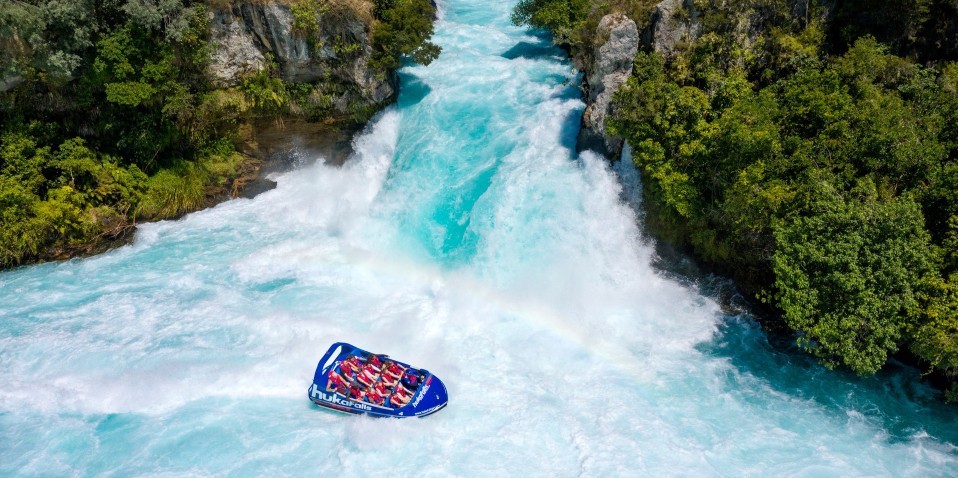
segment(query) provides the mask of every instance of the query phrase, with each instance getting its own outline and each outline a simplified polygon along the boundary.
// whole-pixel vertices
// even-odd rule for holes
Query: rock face
[[[620,154],[623,142],[621,138],[609,136],[605,131],[606,117],[611,111],[611,100],[614,93],[630,76],[634,59],[639,47],[639,33],[635,22],[622,14],[610,14],[601,19],[597,28],[597,38],[605,41],[597,42],[593,54],[594,61],[587,67],[586,76],[587,104],[578,138],[578,146],[580,150],[591,149],[611,157],[616,157]]]
[[[294,31],[294,20],[290,5],[281,0],[245,0],[211,11],[211,34],[213,50],[210,73],[215,83],[222,87],[239,85],[245,76],[261,71],[272,61],[276,64],[280,77],[288,82],[328,85],[330,94],[334,96],[333,103],[344,108],[350,103],[378,104],[391,100],[397,92],[394,75],[368,67],[373,53],[371,38],[371,20],[369,14],[352,10],[353,6],[363,2],[328,2],[328,7],[318,18],[317,30],[308,36]]]
[[[597,28],[595,47],[592,53],[593,59],[592,63],[577,61],[585,71],[586,108],[579,133],[577,149],[581,150],[590,149],[601,153],[612,159],[618,158],[621,153],[623,140],[608,134],[605,130],[607,116],[612,113],[611,100],[614,94],[629,78],[635,56],[641,43],[643,47],[659,52],[667,58],[673,55],[681,43],[692,41],[700,35],[701,25],[698,12],[694,6],[693,0],[665,0],[656,5],[650,24],[640,33],[635,22],[622,14],[610,14],[601,19]]]
[[[233,16],[231,11],[218,10],[211,14],[212,43],[215,49],[212,55],[210,67],[210,73],[214,80],[223,86],[230,86],[238,84],[243,75],[255,73],[265,68],[266,60],[262,52],[256,45],[252,34],[244,22]]]
[[[687,43],[697,38],[701,30],[701,23],[698,18],[699,15],[692,0],[665,0],[656,5],[653,15],[651,27],[646,32],[646,42],[653,50],[659,52],[666,58],[673,56],[679,43]]]

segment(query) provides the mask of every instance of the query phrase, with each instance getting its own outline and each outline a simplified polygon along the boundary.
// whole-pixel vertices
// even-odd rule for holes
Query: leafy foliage
[[[957,60],[958,54],[958,2],[950,0],[846,0],[836,4],[833,21],[828,32],[829,40],[837,51],[841,51],[859,37],[870,35],[889,45],[901,54],[918,57],[921,61],[936,59]]]
[[[378,15],[372,34],[373,42],[378,49],[372,63],[378,68],[395,69],[401,66],[401,59],[407,57],[416,63],[427,65],[439,56],[441,48],[428,40],[433,33],[433,19],[435,15],[435,8],[429,0],[389,0],[388,3],[376,2],[374,12]]]
[[[224,157],[235,163],[235,153],[211,149],[232,127],[224,127],[235,113],[219,101],[204,77],[209,54],[207,17],[204,5],[178,0],[132,0],[112,3],[62,2],[55,0],[16,2],[17,9],[0,13],[1,27],[12,36],[5,38],[20,49],[3,53],[5,72],[26,76],[28,86],[4,93],[0,113],[0,261],[2,268],[40,257],[54,258],[88,250],[101,240],[122,235],[137,219],[171,217],[207,202],[208,191],[236,173],[235,165],[224,169]],[[159,186],[171,176],[178,182],[176,195]]]
[[[646,174],[649,195],[659,215],[674,218],[661,224],[672,224],[684,231],[681,235],[704,259],[721,264],[734,264],[733,272],[763,288],[773,281],[770,297],[781,311],[787,324],[802,332],[800,343],[832,366],[841,364],[863,374],[877,371],[891,353],[910,342],[915,328],[929,319],[919,300],[924,284],[940,273],[935,243],[954,249],[924,224],[924,213],[936,208],[949,215],[955,147],[947,123],[955,99],[947,99],[932,73],[891,54],[873,39],[865,38],[826,67],[804,67],[761,90],[754,91],[740,69],[712,75],[703,87],[679,84],[670,78],[664,61],[655,54],[639,53],[629,82],[617,95],[610,130],[627,138],[633,146],[633,158]]]
[[[919,313],[917,293],[923,278],[935,270],[935,257],[918,205],[908,197],[880,198],[872,182],[867,180],[851,191],[853,197],[845,198],[827,184],[818,184],[812,196],[812,203],[803,208],[802,215],[791,220],[778,222],[773,226],[777,247],[772,260],[776,279],[776,302],[783,310],[786,323],[803,334],[798,343],[820,357],[827,366],[842,364],[861,374],[874,373],[884,365],[889,352],[894,352]]]
[[[314,0],[301,0],[291,5],[291,13],[293,17],[293,28],[296,33],[309,40],[310,44],[315,48],[320,48],[322,44],[318,37],[319,29],[319,21],[322,16],[329,11],[329,6],[326,1]]]
[[[698,256],[734,276],[740,284],[777,309],[786,324],[797,331],[799,344],[829,366],[843,366],[863,375],[880,370],[890,355],[906,347],[928,364],[933,372],[958,381],[958,288],[958,116],[958,68],[951,61],[955,30],[949,13],[958,6],[949,0],[843,1],[826,11],[815,2],[776,0],[723,1],[701,0],[694,2],[701,35],[686,44],[677,44],[668,61],[656,53],[638,52],[629,81],[615,94],[608,132],[626,138],[643,176],[647,224],[661,237],[690,247]],[[525,0],[514,11],[514,21],[549,29],[557,39],[571,38],[573,52],[586,57],[596,31],[588,19],[609,12],[609,7],[583,8],[567,1]],[[921,67],[913,58],[940,63]],[[958,400],[958,383],[947,395]],[[940,49],[929,48],[928,38],[935,38]]]
[[[0,142],[0,234],[0,266],[16,265],[25,257],[38,254],[48,248],[67,248],[88,241],[88,236],[110,233],[137,204],[144,190],[145,175],[135,166],[123,167],[110,157],[99,155],[87,148],[82,140],[74,139],[63,142],[55,152],[47,147],[38,147],[35,139],[27,133],[5,134]]]
[[[512,22],[517,25],[525,24],[535,28],[545,29],[552,33],[555,42],[561,44],[571,43],[575,30],[579,27],[580,23],[587,15],[590,4],[589,0],[520,0],[513,11],[511,18]]]
[[[253,121],[291,115],[317,120],[364,121],[379,107],[360,97],[353,83],[330,74],[313,84],[283,81],[274,62],[262,71],[244,78],[236,88],[216,88],[208,79],[207,66],[211,56],[207,1],[191,0],[119,0],[106,2],[90,0],[0,0],[0,91],[0,118],[0,268],[39,258],[57,258],[88,250],[99,241],[119,236],[139,220],[174,217],[207,204],[213,194],[229,193],[230,180],[241,174],[243,157],[234,151],[233,143]],[[341,64],[349,64],[367,51],[350,30],[332,28],[333,33],[318,31],[323,25],[360,21],[369,28],[376,43],[372,67],[396,68],[404,57],[427,64],[439,54],[439,47],[429,42],[435,9],[428,0],[379,0],[372,4],[319,0],[298,0],[290,4],[294,33],[311,40],[313,49],[323,48],[321,39],[335,38],[328,46]]]
[[[934,278],[927,280],[919,291],[919,298],[924,304],[923,314],[926,319],[914,333],[914,341],[911,347],[912,351],[927,361],[933,369],[941,371],[952,377],[958,376],[958,274],[953,274],[946,279]],[[958,391],[958,387],[953,387],[952,392]]]

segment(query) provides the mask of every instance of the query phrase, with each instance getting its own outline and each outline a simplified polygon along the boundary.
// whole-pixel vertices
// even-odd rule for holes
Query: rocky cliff
[[[320,13],[307,17],[316,24],[298,25],[290,4],[282,0],[267,1],[237,1],[210,11],[211,38],[213,50],[209,73],[217,85],[225,87],[238,85],[246,77],[262,71],[275,65],[281,78],[289,83],[313,83],[319,92],[328,95],[338,111],[345,114],[350,107],[371,107],[389,102],[396,94],[395,76],[391,72],[371,67],[370,63],[373,53],[371,34],[372,23],[371,2],[327,2]]]
[[[614,159],[621,154],[623,140],[606,133],[606,118],[612,111],[612,98],[618,88],[626,82],[630,76],[634,57],[640,48],[657,51],[667,58],[674,54],[678,45],[696,39],[700,33],[701,23],[692,0],[665,0],[656,5],[650,20],[640,28],[634,20],[621,13],[612,13],[602,17],[595,32],[591,60],[577,58],[577,63],[585,72],[584,85],[587,107],[584,113],[578,140],[578,150],[592,149]]]
[[[674,55],[678,46],[692,41],[700,36],[701,28],[700,15],[692,0],[665,0],[656,5],[650,25],[646,28],[643,35],[646,46],[668,58]]]
[[[601,41],[597,42],[593,54],[594,60],[586,68],[586,95],[587,107],[584,112],[577,145],[581,149],[591,149],[613,157],[617,156],[621,151],[623,140],[605,133],[606,117],[611,111],[612,94],[627,80],[631,73],[633,60],[639,48],[639,32],[635,22],[622,14],[609,14],[600,20],[596,35]]]

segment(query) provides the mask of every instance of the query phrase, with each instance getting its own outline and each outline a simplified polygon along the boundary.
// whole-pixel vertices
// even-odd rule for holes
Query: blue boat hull
[[[332,410],[352,414],[365,414],[375,416],[403,418],[427,416],[444,408],[448,402],[447,389],[440,379],[426,370],[419,369],[423,377],[408,403],[403,406],[395,407],[388,404],[380,405],[363,400],[354,400],[334,390],[329,381],[329,372],[338,370],[341,363],[351,355],[365,357],[371,355],[367,351],[346,343],[339,342],[332,345],[319,362],[314,377],[313,383],[308,390],[309,399],[317,405]],[[389,360],[409,369],[417,370],[405,363],[389,358]]]

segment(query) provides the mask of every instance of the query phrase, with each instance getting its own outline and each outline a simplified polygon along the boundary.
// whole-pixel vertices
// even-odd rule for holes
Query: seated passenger
[[[395,386],[398,382],[398,377],[391,376],[390,374],[384,372],[382,376],[381,381],[391,388]]]
[[[381,370],[382,362],[379,356],[374,354],[369,354],[366,361],[367,365],[371,365],[376,368],[377,374]]]
[[[392,388],[386,384],[382,381],[379,381],[374,387],[378,393],[384,397],[389,396],[392,392]]]
[[[342,378],[348,382],[352,383],[356,381],[357,377],[357,372],[348,367],[340,367],[340,374]]]
[[[395,392],[390,396],[390,404],[394,405],[397,409],[408,404],[412,397],[413,396],[401,388],[397,388]]]
[[[367,402],[378,405],[382,405],[385,399],[383,395],[379,393],[377,389],[373,387],[369,387],[365,393],[365,398]]]
[[[365,386],[367,387],[375,383],[378,379],[380,374],[378,370],[371,364],[367,364],[359,374],[357,374],[357,380]]]
[[[412,388],[408,387],[401,382],[396,385],[394,390],[397,392],[401,392],[400,391],[404,394],[411,395],[415,393],[416,389],[417,388]]]
[[[331,392],[344,393],[346,390],[347,385],[345,381],[342,376],[334,371],[330,371],[328,375],[328,379],[327,383],[326,390]]]
[[[362,400],[365,394],[362,389],[356,386],[352,386],[349,390],[349,394],[348,395],[351,400],[357,401]]]
[[[340,368],[343,369],[349,368],[356,372],[360,371],[363,364],[358,357],[354,355],[350,355],[340,364]]]
[[[386,375],[388,375],[397,379],[403,376],[404,368],[395,362],[387,361],[382,372]]]

